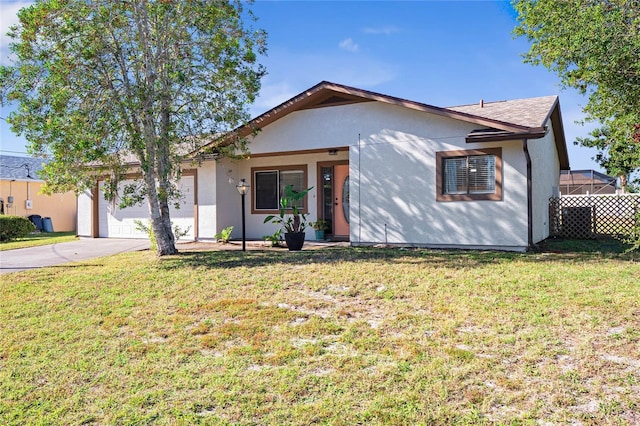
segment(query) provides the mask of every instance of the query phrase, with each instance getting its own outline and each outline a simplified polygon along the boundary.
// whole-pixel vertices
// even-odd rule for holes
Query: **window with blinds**
[[[288,169],[253,170],[253,209],[268,211],[278,210],[280,206],[280,199],[285,195],[285,189],[287,185],[292,185],[294,190],[301,191],[305,189],[306,171],[304,168],[298,169]],[[304,200],[299,200],[297,207],[304,208]]]
[[[444,182],[445,180],[444,194],[486,194],[495,192],[495,155],[484,155],[482,156],[471,156],[448,158],[444,158]]]
[[[492,148],[491,149],[442,152],[437,152],[437,184],[438,192],[436,197],[438,201],[455,201],[478,200],[484,199],[489,200],[498,200],[502,198],[501,148]]]

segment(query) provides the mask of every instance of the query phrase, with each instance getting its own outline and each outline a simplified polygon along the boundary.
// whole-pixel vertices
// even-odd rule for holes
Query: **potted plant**
[[[299,207],[300,202],[313,187],[308,188],[302,191],[297,191],[293,189],[293,185],[287,185],[285,188],[285,196],[280,199],[279,215],[269,215],[264,219],[264,223],[270,222],[281,225],[283,230],[288,249],[292,251],[297,250],[301,250],[304,244],[307,214],[302,212]]]
[[[310,226],[314,227],[316,240],[324,240],[325,238],[325,231],[327,230],[328,226],[326,220],[322,219],[318,219],[317,221],[313,222],[310,223]]]

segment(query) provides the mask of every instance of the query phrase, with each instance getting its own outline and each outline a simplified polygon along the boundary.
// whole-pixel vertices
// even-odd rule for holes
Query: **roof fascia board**
[[[358,97],[365,101],[377,101],[437,115],[470,123],[516,133],[523,132],[537,132],[542,128],[531,128],[526,126],[490,119],[448,109],[390,96],[325,81],[323,81],[314,86],[258,116],[251,120],[247,124],[240,126],[230,133],[227,137],[232,137],[236,134],[240,137],[247,137],[257,130],[293,112],[310,108],[313,103],[323,96],[321,92],[328,91],[348,95],[356,102]]]
[[[570,165],[563,124],[558,97],[554,104],[554,105],[547,119],[551,119],[554,134],[556,149],[558,156],[561,170],[570,170]]]
[[[536,129],[536,131],[528,132],[509,133],[487,134],[473,135],[471,134],[467,135],[465,139],[466,143],[479,143],[488,142],[509,141],[511,140],[516,141],[520,141],[524,138],[529,139],[538,139],[544,137],[548,131],[545,129]]]
[[[341,85],[335,83],[323,82],[327,89],[339,92],[358,96],[372,100],[399,106],[433,114],[486,126],[514,132],[519,131],[531,131],[532,128],[525,126],[482,117],[467,113],[461,112],[395,97]]]

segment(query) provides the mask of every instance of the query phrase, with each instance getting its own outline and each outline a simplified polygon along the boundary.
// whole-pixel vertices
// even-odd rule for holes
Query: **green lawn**
[[[136,252],[64,266],[2,276],[0,287],[0,424],[73,424],[356,425],[542,424],[629,425],[640,424],[640,255],[605,252],[567,252],[559,245],[552,252],[516,253],[338,248],[291,253],[284,251],[249,251],[191,252],[157,260],[151,252]]]
[[[0,242],[0,251],[7,250],[54,244],[78,240],[77,239],[76,234],[73,230],[72,232],[63,232],[45,233],[41,232],[30,234],[24,238],[13,241],[5,242]]]

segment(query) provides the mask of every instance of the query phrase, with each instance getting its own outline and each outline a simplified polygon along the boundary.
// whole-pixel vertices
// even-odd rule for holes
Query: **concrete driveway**
[[[43,267],[60,265],[65,263],[101,257],[108,256],[124,252],[148,249],[150,244],[148,240],[137,239],[83,238],[77,241],[44,246],[2,251],[0,253],[0,274],[15,272]]]

